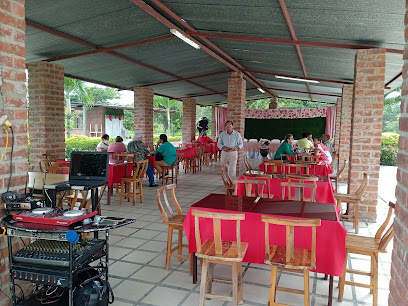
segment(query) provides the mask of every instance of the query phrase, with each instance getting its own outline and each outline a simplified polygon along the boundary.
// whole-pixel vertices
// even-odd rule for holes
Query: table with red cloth
[[[57,160],[57,163],[63,167],[67,167],[67,170],[62,172],[62,174],[69,174],[70,162],[71,161],[63,160]]]
[[[262,214],[285,216],[291,218],[302,216],[308,218],[312,217],[322,219],[321,226],[317,227],[316,236],[316,267],[315,272],[331,275],[330,280],[330,286],[332,286],[333,276],[341,276],[343,272],[346,252],[345,248],[346,230],[339,222],[339,211],[334,204],[304,202],[275,199],[261,199],[255,204],[255,198],[220,194],[211,194],[190,207],[183,224],[183,228],[189,243],[189,252],[196,252],[194,217],[190,214],[192,209],[223,213],[245,213],[245,220],[241,222],[241,242],[248,242],[248,248],[243,261],[251,263],[264,264],[265,252],[265,226],[261,219]],[[295,231],[295,248],[311,248],[311,228],[297,227]],[[286,242],[285,226],[270,225],[270,243],[284,246]],[[236,240],[235,222],[229,221],[223,221],[221,227],[223,240]],[[213,236],[212,220],[203,218],[200,222],[200,233],[202,242]],[[285,210],[285,205],[294,205],[298,202],[298,214],[292,214],[278,213],[281,209]],[[280,205],[275,210],[274,205]],[[193,263],[196,269],[195,260]]]
[[[333,172],[330,166],[328,165],[311,165],[311,167],[314,167],[314,173],[312,174],[317,175],[327,176],[329,175]],[[268,165],[267,164],[267,169],[265,170],[265,164],[264,162],[259,165],[259,168],[261,171],[271,171],[272,166]],[[276,173],[282,173],[282,167],[278,166],[277,169],[278,172]],[[296,169],[294,167],[291,169],[291,173],[295,174],[296,173]]]
[[[110,205],[110,196],[112,195],[113,191],[113,184],[116,183],[121,183],[121,178],[127,177],[131,177],[133,168],[133,163],[129,162],[130,163],[127,162],[123,163],[111,163],[109,164],[108,175],[108,189],[107,204]]]
[[[183,159],[190,159],[195,157],[196,152],[196,148],[185,148],[187,149],[182,149],[176,150],[177,154],[183,154]]]

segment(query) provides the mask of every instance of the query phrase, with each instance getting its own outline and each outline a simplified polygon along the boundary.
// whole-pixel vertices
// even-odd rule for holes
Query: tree
[[[64,78],[64,87],[65,107],[66,123],[67,135],[68,139],[71,135],[72,128],[71,125],[72,112],[71,114],[71,100],[74,95],[76,96],[78,100],[84,104],[84,107],[92,103],[92,96],[88,94],[85,86],[85,82],[83,81],[71,78]]]
[[[383,127],[382,132],[389,132],[398,133],[399,131],[400,106],[401,102],[401,91],[402,87],[401,86],[384,96],[383,119]]]
[[[154,97],[153,104],[155,108],[161,108],[166,110],[166,117],[165,115],[166,121],[166,126],[165,124],[166,129],[166,133],[170,136],[171,130],[171,122],[170,111],[172,108],[178,110],[182,109],[182,104],[180,101],[174,100],[170,100],[167,98],[161,96],[157,96],[155,95]]]

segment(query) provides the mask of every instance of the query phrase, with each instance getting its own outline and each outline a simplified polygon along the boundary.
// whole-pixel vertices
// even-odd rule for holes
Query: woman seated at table
[[[274,156],[274,159],[277,160],[281,159],[281,154],[295,155],[295,153],[292,148],[292,144],[293,140],[294,139],[292,134],[286,134],[284,140],[277,150]],[[283,156],[282,159],[286,159],[286,156]]]
[[[156,156],[155,167],[156,170],[163,174],[162,166],[170,166],[176,161],[177,157],[177,153],[175,148],[171,143],[167,141],[167,137],[165,134],[161,134],[159,138],[159,140],[157,144],[159,146],[157,150],[153,151],[155,152],[152,154]],[[160,159],[162,155],[163,159]]]
[[[213,140],[209,137],[207,135],[207,131],[205,130],[203,130],[200,134],[198,138],[197,137],[197,142],[206,143],[213,142]]]
[[[322,139],[320,138],[314,138],[314,142],[315,148],[314,153],[315,151],[315,156],[320,156],[319,163],[317,164],[322,165],[330,165],[330,164],[332,161],[332,157],[329,149],[322,143]]]
[[[115,140],[117,142],[109,144],[109,146],[107,150],[108,153],[109,151],[109,156],[110,160],[108,160],[112,163],[117,163],[122,162],[124,161],[119,160],[117,156],[117,154],[123,153],[126,152],[126,147],[123,143],[123,139],[121,136],[117,136]]]

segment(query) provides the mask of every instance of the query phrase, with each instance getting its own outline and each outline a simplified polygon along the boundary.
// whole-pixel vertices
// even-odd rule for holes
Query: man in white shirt
[[[229,120],[225,123],[226,131],[221,132],[218,142],[218,147],[222,150],[221,157],[221,165],[229,164],[229,172],[232,179],[236,178],[236,168],[238,156],[238,150],[243,148],[243,143],[242,138],[239,132],[234,131],[233,122]]]
[[[106,152],[108,150],[109,144],[109,135],[107,134],[105,134],[101,136],[102,140],[98,145],[97,144],[96,150],[100,152]]]

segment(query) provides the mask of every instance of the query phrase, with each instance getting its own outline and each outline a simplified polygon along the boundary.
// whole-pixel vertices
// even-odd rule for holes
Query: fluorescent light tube
[[[319,81],[307,79],[299,78],[290,77],[275,75],[275,78],[286,79],[290,80],[306,82],[315,83],[320,83]]]
[[[175,29],[170,29],[170,31],[171,33],[179,38],[196,49],[200,49],[200,46],[196,43],[177,30]]]
[[[257,90],[264,94],[266,92],[261,88],[257,88]]]

